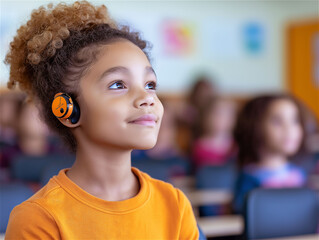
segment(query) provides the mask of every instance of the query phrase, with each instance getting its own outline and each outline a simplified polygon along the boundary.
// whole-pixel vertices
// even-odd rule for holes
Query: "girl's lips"
[[[131,121],[129,121],[129,123],[138,124],[146,126],[155,126],[157,121],[157,117],[153,114],[145,114],[147,115],[143,115]]]

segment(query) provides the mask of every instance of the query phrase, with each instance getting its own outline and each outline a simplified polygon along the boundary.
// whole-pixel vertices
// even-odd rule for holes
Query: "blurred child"
[[[190,93],[188,99],[188,103],[185,109],[184,115],[183,116],[184,120],[190,123],[191,124],[195,124],[200,109],[207,103],[207,99],[211,98],[215,93],[215,91],[214,86],[212,80],[208,77],[203,75],[198,77],[195,81],[193,86],[190,91]]]
[[[24,154],[37,156],[46,154],[49,150],[48,139],[49,130],[45,123],[40,119],[39,112],[38,108],[34,104],[26,103],[22,109],[19,119],[18,124],[18,140],[19,146],[21,150]]]
[[[40,120],[39,112],[35,105],[31,103],[24,103],[19,112],[17,116],[17,143],[10,147],[4,148],[1,160],[1,167],[5,168],[10,166],[10,162],[14,159],[15,156],[20,155],[39,156],[48,154],[53,151],[48,143],[48,135],[49,131],[47,126]]]
[[[236,104],[232,101],[226,98],[220,97],[211,97],[207,102],[200,110],[196,130],[197,139],[194,141],[192,149],[192,158],[196,167],[200,167],[210,165],[221,165],[226,164],[231,157],[235,155],[236,149],[233,138],[233,128],[236,117]]]
[[[215,95],[215,87],[212,80],[208,77],[204,75],[199,75],[195,80],[193,85],[190,90],[189,94],[184,104],[180,107],[180,111],[177,111],[178,129],[178,139],[180,140],[180,144],[183,151],[188,154],[190,153],[192,143],[194,139],[194,135],[195,125],[199,116],[199,112],[201,108],[205,105],[208,99]]]
[[[245,197],[252,189],[260,187],[267,188],[301,187],[305,182],[305,174],[301,169],[288,161],[288,157],[295,155],[304,146],[304,123],[300,104],[293,97],[288,95],[279,94],[277,95],[270,95],[262,96],[252,99],[245,105],[240,114],[235,129],[235,139],[238,145],[239,149],[238,159],[241,173],[236,184],[234,203],[234,210],[237,212],[242,212]]]
[[[14,144],[16,140],[16,128],[15,130],[18,110],[23,100],[23,94],[17,93],[1,93],[0,98],[0,138],[1,150],[6,146],[10,145],[9,146]]]

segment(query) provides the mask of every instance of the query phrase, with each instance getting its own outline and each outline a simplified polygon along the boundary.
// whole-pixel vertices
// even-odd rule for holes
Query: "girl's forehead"
[[[270,109],[279,111],[286,110],[293,110],[291,109],[297,110],[297,108],[296,104],[292,101],[288,99],[277,99],[279,100],[274,100],[270,105]]]
[[[109,55],[122,53],[120,54],[124,55],[129,55],[131,54],[136,55],[140,55],[144,57],[146,57],[145,53],[136,45],[133,43],[127,40],[123,39],[119,39],[103,45],[102,44],[101,51],[104,53],[109,53],[105,55]]]
[[[143,68],[146,66],[151,66],[151,65],[146,55],[139,47],[129,41],[123,40],[112,42],[112,43],[101,46],[98,56],[97,60],[94,65],[93,68],[105,69],[106,67],[110,67],[125,66],[129,68]]]
[[[127,40],[120,40],[99,46],[99,51],[96,60],[89,68],[87,72],[83,78],[84,82],[89,79],[90,84],[97,83],[99,84],[109,80],[112,78],[120,76],[129,78],[135,76],[142,78],[139,76],[150,76],[151,74],[156,76],[156,75],[145,53],[137,46],[133,43]]]

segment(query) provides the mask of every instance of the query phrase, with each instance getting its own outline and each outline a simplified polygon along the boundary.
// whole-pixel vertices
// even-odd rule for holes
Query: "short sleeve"
[[[181,213],[181,226],[180,235],[179,239],[184,240],[198,240],[199,238],[199,232],[196,221],[191,204],[187,197],[185,195],[181,190],[177,189],[177,192],[179,200],[179,206]]]
[[[52,216],[41,206],[37,203],[33,202],[24,202],[19,205],[15,207],[12,211],[10,215],[5,237],[6,240],[25,239],[60,239],[59,231],[56,223]]]

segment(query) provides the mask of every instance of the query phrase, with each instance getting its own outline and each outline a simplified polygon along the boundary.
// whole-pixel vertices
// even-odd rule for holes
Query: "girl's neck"
[[[100,146],[88,143],[84,144],[79,143],[76,155],[76,160],[74,164],[67,173],[67,176],[75,183],[84,190],[93,195],[108,201],[118,201],[130,198],[136,195],[139,190],[139,182],[137,178],[131,170],[131,150],[125,150],[110,146]]]
[[[277,169],[285,165],[288,161],[287,156],[284,155],[279,153],[264,152],[261,156],[260,160],[258,165],[263,168],[270,169],[270,170]]]

